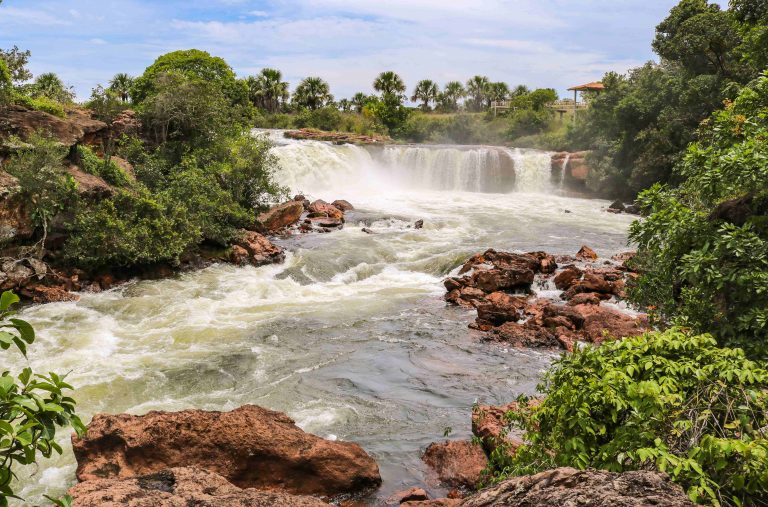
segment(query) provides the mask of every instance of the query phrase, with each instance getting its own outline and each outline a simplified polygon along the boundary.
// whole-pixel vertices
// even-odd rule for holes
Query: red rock
[[[647,315],[642,315],[636,318],[632,316],[603,306],[587,305],[577,305],[572,308],[584,317],[582,332],[586,340],[599,344],[607,339],[616,339],[624,337],[640,335],[649,330]]]
[[[483,490],[477,494],[464,500],[460,507],[527,507],[540,506],[619,507],[693,507],[693,504],[680,486],[672,482],[668,475],[650,471],[637,471],[618,473],[591,470],[581,471],[571,468],[557,468],[530,476],[515,477]]]
[[[566,300],[573,298],[577,294],[586,292],[608,294],[613,294],[617,290],[614,282],[607,281],[605,277],[593,272],[588,272],[583,275],[581,280],[576,281],[565,291],[561,297]]]
[[[587,292],[583,293],[576,294],[567,301],[566,305],[573,306],[585,304],[594,305],[599,305],[601,301],[610,297],[604,294],[592,293]]]
[[[68,493],[72,498],[72,506],[79,507],[183,507],[193,506],[240,507],[321,507],[330,505],[316,498],[305,496],[298,496],[280,492],[238,488],[219,475],[202,469],[186,467],[180,467],[160,471],[155,473],[134,478],[112,479],[96,479],[81,483],[71,488]]]
[[[359,445],[348,442],[332,442],[304,432],[285,414],[250,405],[246,405],[230,412],[212,412],[197,410],[187,410],[179,412],[151,412],[143,416],[96,414],[82,437],[72,436],[73,450],[78,463],[77,477],[81,482],[104,478],[126,478],[144,475],[179,466],[199,467],[218,474],[240,488],[279,489],[294,494],[317,495],[331,497],[342,494],[361,493],[378,486],[381,480],[376,463]]]
[[[328,203],[322,200],[316,200],[309,205],[308,211],[311,213],[324,214],[324,216],[341,220],[344,214],[343,211]]]
[[[40,284],[28,284],[20,290],[21,295],[35,303],[46,303],[59,302],[76,301],[80,299],[80,296],[68,291],[62,287],[53,287]]]
[[[555,272],[558,266],[555,257],[542,251],[541,251],[527,253],[529,255],[534,257],[539,261],[539,265],[537,271],[541,273],[547,274]]]
[[[461,499],[442,498],[438,499],[423,501],[411,501],[401,504],[402,507],[457,507],[461,505],[462,501]]]
[[[446,485],[456,487],[463,487],[474,489],[480,478],[481,473],[489,462],[482,447],[469,441],[448,441],[437,443],[432,443],[426,450],[422,458],[424,462],[436,472],[440,482]]]
[[[352,204],[345,200],[335,200],[330,204],[343,212],[354,210],[354,206]]]
[[[76,166],[72,165],[67,168],[67,172],[74,180],[77,186],[77,190],[80,196],[89,198],[100,199],[112,196],[115,192],[114,188],[103,179],[101,177],[86,173]]]
[[[567,290],[582,277],[583,271],[575,266],[570,265],[566,267],[554,277],[554,282],[558,290]]]
[[[588,247],[589,246],[583,245],[576,255],[576,258],[587,261],[594,261],[598,259],[598,256],[595,251]]]
[[[257,216],[257,221],[263,230],[269,232],[274,232],[297,223],[304,211],[304,206],[301,202],[293,200],[277,205],[262,213]]]
[[[517,322],[520,318],[526,306],[526,297],[512,296],[503,292],[494,292],[484,298],[484,302],[477,305],[478,319],[489,323],[495,326],[503,324],[505,322]]]
[[[546,329],[529,323],[523,325],[513,322],[507,322],[490,330],[487,336],[488,339],[508,343],[513,346],[522,348],[527,347],[560,348],[560,344],[557,340],[556,336]]]
[[[135,111],[128,109],[118,114],[110,125],[110,135],[113,139],[117,139],[123,135],[134,136],[138,135],[141,131],[142,125]]]
[[[508,433],[507,423],[505,421],[505,414],[510,411],[515,412],[519,410],[520,406],[518,402],[512,402],[504,406],[483,405],[477,406],[473,409],[472,416],[472,431],[474,435],[481,439],[484,448],[488,454],[493,453],[500,444],[506,444],[508,453],[513,454],[523,442],[519,437]],[[533,399],[529,401],[529,406],[534,406],[539,404],[540,400]]]
[[[398,492],[392,495],[385,501],[386,505],[399,505],[406,502],[417,501],[423,501],[428,500],[431,498],[424,489],[417,487],[413,487],[405,491]]]
[[[339,228],[343,227],[343,223],[340,219],[328,217],[316,217],[310,219],[312,224],[318,227],[327,228]]]
[[[623,252],[615,255],[611,257],[611,260],[618,262],[624,266],[626,266],[626,263],[637,255],[637,251],[626,251],[628,252]]]
[[[514,266],[510,266],[506,268],[483,270],[476,272],[473,276],[473,285],[484,292],[489,293],[506,290],[523,289],[528,289],[532,285],[534,278],[534,273],[531,269]]]
[[[240,237],[233,241],[232,260],[236,263],[241,265],[247,263],[257,266],[279,263],[283,262],[285,258],[284,250],[270,242],[267,238],[260,234],[253,231],[242,231]],[[245,250],[247,257],[242,256],[242,250]],[[235,246],[242,248],[235,251]]]
[[[27,140],[33,133],[41,131],[50,135],[65,146],[72,146],[78,143],[85,143],[94,141],[95,137],[107,131],[107,125],[100,121],[92,119],[87,112],[72,109],[67,112],[67,118],[61,118],[42,111],[31,110],[19,105],[12,105],[5,108],[3,112],[3,120],[0,124],[0,138],[6,138],[12,135],[17,135],[23,140]]]

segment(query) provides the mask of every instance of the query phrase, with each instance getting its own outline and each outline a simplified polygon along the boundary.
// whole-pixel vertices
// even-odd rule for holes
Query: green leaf
[[[32,344],[35,339],[35,332],[32,326],[27,322],[23,320],[19,319],[9,319],[14,325],[19,332],[23,340],[28,344]]]
[[[4,291],[0,297],[0,311],[5,311],[12,305],[20,301],[19,297],[11,291]]]

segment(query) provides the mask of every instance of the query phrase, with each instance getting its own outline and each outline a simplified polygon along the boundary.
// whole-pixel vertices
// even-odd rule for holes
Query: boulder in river
[[[253,231],[242,231],[240,237],[233,241],[232,252],[229,259],[234,263],[240,265],[250,264],[256,266],[279,263],[283,262],[285,258],[285,254],[283,249],[269,241],[266,237]]]
[[[285,414],[251,405],[247,405],[229,412],[190,410],[175,412],[154,411],[142,416],[96,414],[82,437],[73,436],[73,450],[78,463],[77,478],[82,481],[110,478],[129,478],[158,472],[173,467],[197,467],[219,474],[240,488],[279,489],[293,494],[316,495],[325,497],[366,492],[379,486],[381,481],[377,464],[359,445],[349,442],[332,442],[304,432]]]
[[[335,200],[330,204],[343,212],[354,210],[354,206],[348,201],[341,199],[337,199],[339,200]]]
[[[292,200],[275,206],[264,212],[260,213],[257,217],[258,224],[265,232],[275,232],[292,225],[298,222],[305,208],[302,201]]]
[[[72,505],[78,507],[174,507],[203,506],[230,507],[322,507],[331,505],[313,497],[292,495],[283,492],[242,489],[234,485],[218,474],[198,468],[186,467],[179,467],[131,478],[96,479],[81,483],[70,489],[68,493],[72,498]]]
[[[585,245],[583,245],[576,255],[576,258],[581,260],[588,261],[594,261],[598,259],[597,253],[589,247]]]
[[[693,507],[693,504],[680,486],[672,482],[666,474],[648,471],[636,471],[617,473],[590,470],[580,471],[573,468],[557,468],[534,475],[512,478],[486,489],[463,501],[460,507],[497,507],[561,506],[600,507],[618,506],[625,507]]]
[[[441,483],[448,486],[474,489],[480,478],[481,473],[487,465],[488,461],[487,457],[481,446],[471,441],[447,441],[430,444],[422,457],[423,461],[435,471]]]
[[[319,199],[312,202],[309,206],[308,211],[315,216],[322,216],[339,219],[339,220],[343,219],[344,212],[338,208],[322,200]]]

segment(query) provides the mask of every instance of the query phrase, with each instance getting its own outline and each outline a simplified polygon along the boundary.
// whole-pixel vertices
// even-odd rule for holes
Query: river
[[[85,422],[95,412],[143,412],[192,408],[228,410],[249,402],[288,413],[305,430],[324,437],[356,441],[378,461],[385,482],[371,504],[393,492],[422,482],[425,472],[419,453],[431,442],[442,439],[445,428],[451,428],[451,438],[469,437],[472,403],[506,403],[521,393],[532,394],[542,372],[555,356],[545,351],[509,349],[481,342],[467,327],[473,312],[445,306],[441,280],[470,255],[488,248],[573,254],[585,243],[605,257],[626,249],[626,233],[631,217],[603,212],[609,202],[562,196],[558,185],[550,180],[549,153],[489,147],[403,146],[365,148],[306,141],[287,141],[270,131],[281,166],[279,181],[313,198],[348,199],[356,208],[341,231],[278,240],[289,251],[284,265],[255,268],[218,265],[165,280],[134,282],[100,294],[83,294],[79,302],[46,304],[25,309],[22,316],[35,326],[40,337],[30,350],[29,361],[34,370],[68,372]],[[41,502],[41,494],[60,495],[73,484],[75,465],[67,435],[61,435],[65,455],[42,461],[38,469],[22,471],[22,494],[31,502]],[[417,219],[425,220],[423,230],[411,227]]]

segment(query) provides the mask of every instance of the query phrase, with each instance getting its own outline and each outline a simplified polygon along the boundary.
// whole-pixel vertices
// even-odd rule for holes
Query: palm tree
[[[487,98],[488,106],[490,106],[490,102],[495,101],[502,101],[507,100],[510,94],[509,88],[507,84],[503,82],[496,82],[490,84]]]
[[[525,85],[517,85],[510,93],[511,97],[518,97],[522,96],[527,95],[530,93],[530,89]]]
[[[393,71],[385,71],[378,75],[373,84],[374,89],[382,94],[383,97],[396,97],[402,100],[402,95],[405,91],[406,87],[401,77]]]
[[[344,98],[338,101],[338,108],[343,112],[347,112],[351,111],[353,103],[348,99]]]
[[[477,75],[469,80],[466,85],[467,94],[471,99],[471,103],[473,110],[477,111],[481,110],[487,99],[488,95],[490,82],[488,78],[489,77]]]
[[[423,111],[428,111],[430,108],[429,104],[438,100],[439,90],[437,85],[433,80],[426,79],[418,82],[411,100],[415,102],[420,100],[422,103],[421,107]]]
[[[361,113],[365,105],[369,98],[366,94],[362,92],[358,92],[352,97],[351,101],[352,107],[353,105],[357,113]]]
[[[297,106],[314,110],[333,102],[333,97],[330,93],[330,89],[328,83],[319,77],[307,77],[300,82],[295,91],[293,99]]]
[[[67,87],[55,73],[43,73],[38,76],[30,87],[31,95],[38,97],[45,97],[52,100],[63,103],[71,103],[75,95],[71,87]]]
[[[460,81],[451,81],[446,84],[444,89],[443,96],[447,105],[448,105],[451,110],[458,110],[458,101],[466,96],[466,90]]]
[[[117,73],[109,82],[109,87],[108,89],[116,93],[123,103],[128,102],[130,95],[130,90],[133,84],[133,78],[125,73]]]
[[[260,72],[256,77],[250,77],[246,80],[249,90],[249,98],[255,106],[266,110],[271,113],[275,113],[279,110],[281,105],[288,101],[290,95],[288,89],[290,85],[282,80],[282,74],[278,69],[264,68]]]

